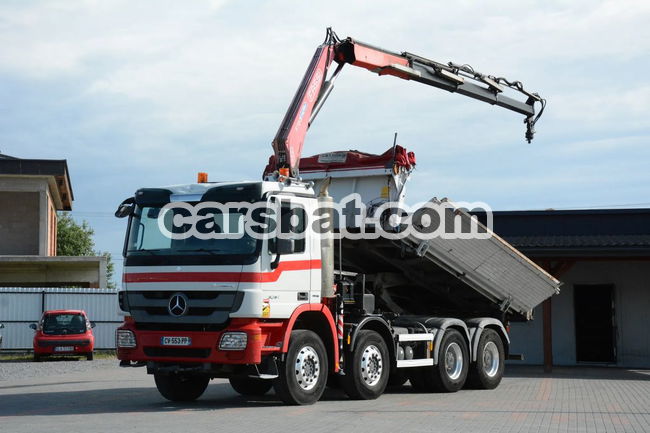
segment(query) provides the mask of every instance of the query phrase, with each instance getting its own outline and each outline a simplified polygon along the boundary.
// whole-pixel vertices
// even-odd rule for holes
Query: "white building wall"
[[[587,261],[576,263],[561,279],[564,284],[561,288],[561,293],[552,299],[553,328],[553,357],[555,365],[576,365],[576,347],[574,315],[574,299],[573,286],[583,284],[614,284],[617,366],[630,367],[650,368],[650,261]],[[526,364],[543,364],[542,310],[541,306],[534,310],[535,319],[527,323],[512,323],[511,328],[511,353],[524,353]]]

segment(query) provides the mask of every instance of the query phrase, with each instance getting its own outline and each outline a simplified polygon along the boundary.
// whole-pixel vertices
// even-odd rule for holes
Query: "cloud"
[[[421,1],[398,3],[383,0],[336,3],[297,2],[285,0],[248,2],[218,1],[51,1],[43,2],[0,2],[0,143],[2,151],[21,157],[68,158],[76,195],[75,210],[110,213],[118,202],[139,187],[194,181],[196,171],[209,171],[212,179],[257,179],[271,151],[270,143],[317,44],[323,39],[325,27],[331,24],[342,38],[348,35],[396,51],[409,51],[444,62],[468,63],[485,73],[522,80],[526,87],[545,96],[550,101],[532,146],[523,141],[524,126],[520,115],[428,87],[346,67],[307,139],[305,154],[351,148],[380,153],[392,143],[393,132],[399,131],[399,141],[417,152],[419,167],[410,186],[411,201],[446,195],[459,200],[484,200],[508,209],[512,206],[542,207],[559,203],[612,203],[603,191],[616,192],[616,199],[626,203],[647,202],[647,171],[640,165],[648,160],[650,81],[644,72],[650,64],[650,3],[646,1],[538,1],[457,2]],[[97,217],[98,248],[119,254],[118,226]]]

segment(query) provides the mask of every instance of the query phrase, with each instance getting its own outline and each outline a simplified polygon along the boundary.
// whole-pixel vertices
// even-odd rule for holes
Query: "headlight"
[[[119,348],[132,348],[136,347],[136,339],[134,334],[131,330],[126,330],[118,329],[116,332],[116,346]]]
[[[236,350],[244,350],[247,345],[247,334],[244,332],[225,332],[221,337],[219,345],[219,349],[228,351],[229,350],[233,351]]]

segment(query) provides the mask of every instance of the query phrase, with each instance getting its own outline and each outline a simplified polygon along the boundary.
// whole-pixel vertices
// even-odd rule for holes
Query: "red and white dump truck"
[[[274,153],[261,181],[209,182],[204,178],[192,184],[140,189],[120,205],[115,216],[129,218],[124,253],[123,291],[119,293],[120,307],[127,317],[116,333],[117,353],[123,367],[146,366],[161,394],[170,400],[187,401],[199,398],[212,378],[228,378],[234,389],[244,395],[263,395],[273,387],[278,398],[289,404],[311,404],[319,399],[327,385],[341,386],[352,399],[373,399],[381,395],[389,383],[398,386],[409,380],[415,390],[454,392],[467,385],[489,389],[499,385],[509,353],[508,320],[529,320],[531,309],[558,291],[559,282],[462,210],[444,200],[431,199],[429,216],[408,220],[417,229],[405,232],[402,222],[419,213],[402,211],[405,186],[415,164],[415,156],[396,145],[380,156],[355,152],[333,152],[300,159],[305,135],[344,64],[359,66],[379,74],[417,81],[515,111],[526,116],[527,138],[532,140],[536,104],[545,102],[518,83],[479,73],[467,65],[443,64],[408,53],[393,53],[350,39],[340,40],[329,28],[326,40],[318,48],[273,142]],[[481,235],[460,238],[421,235],[430,227],[478,229]],[[362,206],[341,206],[346,197],[355,197]],[[510,89],[526,96],[523,102],[504,94]],[[333,75],[327,76],[332,62],[338,63]],[[380,225],[368,230],[371,219]]]

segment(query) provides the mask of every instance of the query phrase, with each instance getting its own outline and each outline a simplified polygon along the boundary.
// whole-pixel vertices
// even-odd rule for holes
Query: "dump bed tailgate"
[[[403,239],[402,243],[416,251],[418,255],[453,274],[460,280],[494,302],[498,302],[503,310],[507,309],[525,316],[536,306],[559,291],[560,282],[496,234],[480,223],[475,222],[487,236],[479,238],[458,239],[454,238],[446,239],[440,236],[424,241],[413,236]],[[456,210],[455,216],[461,219],[463,226],[469,225],[472,216],[461,210]],[[442,203],[436,199],[431,200],[436,203]]]

